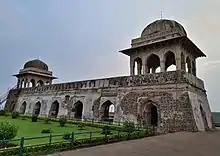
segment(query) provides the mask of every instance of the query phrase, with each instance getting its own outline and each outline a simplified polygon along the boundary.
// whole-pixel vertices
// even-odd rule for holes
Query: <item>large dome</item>
[[[161,19],[162,20],[157,20],[148,25],[142,32],[141,35],[141,37],[153,34],[155,33],[164,32],[176,29],[177,30],[183,35],[187,36],[187,34],[183,26],[177,22],[173,20]]]
[[[42,70],[47,70],[48,72],[48,68],[47,64],[42,61],[38,59],[34,59],[36,60],[32,60],[25,63],[24,68],[24,69],[32,67],[30,68],[36,68]]]

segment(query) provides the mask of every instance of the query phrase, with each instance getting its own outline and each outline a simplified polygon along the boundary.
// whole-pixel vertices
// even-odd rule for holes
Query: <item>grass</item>
[[[18,126],[18,131],[17,136],[13,139],[20,139],[21,137],[28,138],[40,137],[44,136],[48,136],[47,138],[30,139],[26,140],[25,141],[25,145],[34,144],[45,143],[49,143],[49,136],[51,134],[43,134],[41,133],[42,129],[46,128],[50,128],[52,131],[51,136],[52,134],[52,142],[57,141],[64,141],[62,136],[55,136],[56,135],[61,135],[66,133],[70,133],[74,132],[74,138],[77,139],[89,138],[90,137],[90,133],[84,133],[86,132],[95,131],[98,133],[93,133],[92,136],[93,137],[101,136],[103,134],[99,133],[103,130],[99,128],[89,127],[84,127],[81,131],[77,125],[70,124],[66,124],[66,126],[64,127],[60,127],[58,122],[50,122],[50,124],[45,124],[43,120],[38,120],[38,122],[31,122],[31,119],[21,120],[23,119],[12,119],[9,115],[9,117],[0,116],[0,121],[9,121],[13,123],[17,126]],[[83,133],[81,134],[76,134],[78,133]],[[15,142],[18,143],[19,143],[19,141]]]

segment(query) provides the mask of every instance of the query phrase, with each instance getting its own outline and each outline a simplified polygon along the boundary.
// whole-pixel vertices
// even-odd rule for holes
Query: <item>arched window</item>
[[[142,68],[142,59],[138,57],[138,59],[137,57],[134,61],[134,70],[133,68],[134,72],[133,71],[134,75],[141,75],[143,73]]]
[[[146,73],[156,73],[161,71],[160,66],[160,59],[157,55],[153,54],[152,54],[147,58],[146,62],[147,60],[146,65],[147,63]]]
[[[192,61],[192,73],[195,77],[196,75],[196,68],[195,61]]]
[[[175,54],[173,52],[169,51],[165,54],[165,58],[164,56],[165,60],[165,70],[168,71],[175,71],[176,69],[176,65]]]

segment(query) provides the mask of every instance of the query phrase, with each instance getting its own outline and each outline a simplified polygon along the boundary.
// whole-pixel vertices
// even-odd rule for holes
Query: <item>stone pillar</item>
[[[146,70],[147,68],[146,64],[143,64],[142,68],[143,72],[143,74],[146,74]]]
[[[142,69],[141,71],[142,67],[142,64],[138,62],[137,67],[137,71],[138,69],[137,74],[137,75],[141,75],[142,73],[141,74]]]
[[[163,60],[161,60],[160,63],[161,72],[165,72],[165,61]]]
[[[134,75],[134,64],[132,59],[130,57],[130,75]]]
[[[152,68],[152,73],[155,73],[156,71],[156,69],[154,68]]]
[[[181,70],[181,60],[178,56],[176,59],[176,70]]]
[[[17,83],[17,88],[20,88],[20,78],[18,78]]]

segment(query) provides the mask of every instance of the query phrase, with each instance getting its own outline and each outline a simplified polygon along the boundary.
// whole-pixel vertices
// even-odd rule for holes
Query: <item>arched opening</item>
[[[74,114],[74,118],[78,119],[82,119],[83,107],[83,103],[81,101],[77,101],[74,105],[74,106],[72,110],[72,112],[76,112]]]
[[[169,51],[165,54],[165,71],[175,71],[176,69],[176,65],[175,54],[173,52]]]
[[[25,88],[25,81],[26,80],[22,79],[21,84],[21,88]]]
[[[145,116],[144,114],[145,118],[146,116],[147,124],[153,126],[158,126],[158,111],[156,106],[152,104],[152,101],[151,103],[147,105],[145,111]]]
[[[33,111],[33,115],[39,116],[38,115],[40,114],[41,104],[39,101],[35,104]]]
[[[113,122],[114,119],[115,107],[113,103],[110,101],[108,100],[102,104],[101,107],[100,111],[101,117],[101,119],[102,121]]]
[[[181,70],[184,70],[185,72],[185,57],[182,51],[181,56]]]
[[[65,98],[65,102],[69,101],[70,99],[70,95],[66,95]]]
[[[40,80],[37,82],[37,86],[43,86],[44,84],[42,80]]]
[[[143,73],[142,68],[142,59],[138,57],[138,59],[137,57],[134,61],[134,70],[133,68],[134,72],[134,75],[141,75]]]
[[[196,66],[194,61],[192,61],[192,73],[195,77],[196,75]]]
[[[12,101],[10,106],[11,108],[10,107],[11,112],[13,112],[15,108],[15,103],[16,102]]]
[[[189,57],[187,57],[186,60],[186,72],[191,73],[192,69],[191,71],[191,62]]]
[[[35,87],[35,80],[33,79],[30,80],[30,85],[28,86],[32,87]]]
[[[146,65],[147,63],[146,73],[156,73],[161,71],[160,66],[160,59],[157,55],[153,54],[152,54],[147,58],[146,62],[147,60]]]
[[[27,105],[25,101],[24,101],[21,106],[19,112],[20,114],[24,114],[26,109],[26,105]]]
[[[209,129],[207,120],[205,111],[204,110],[202,106],[200,104],[200,110],[202,118],[204,125],[205,130],[208,130]]]
[[[53,102],[50,109],[49,116],[52,117],[56,118],[59,112],[59,104],[57,100]]]

